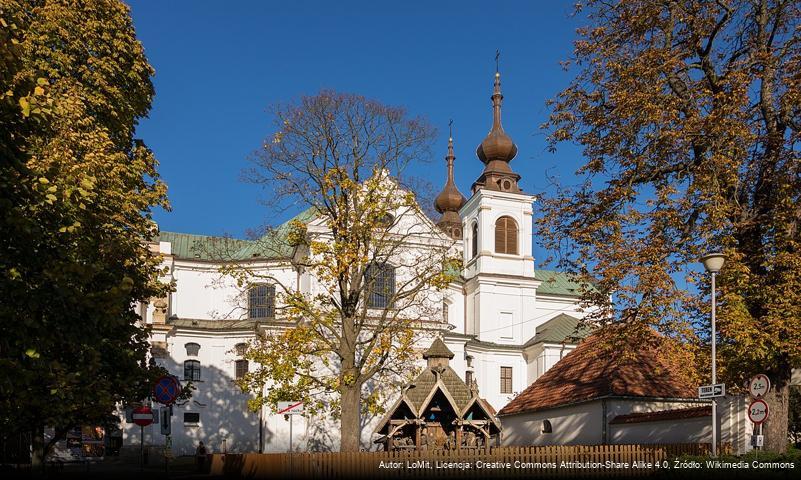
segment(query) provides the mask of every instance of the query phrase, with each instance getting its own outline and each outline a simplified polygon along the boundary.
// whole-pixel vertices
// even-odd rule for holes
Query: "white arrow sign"
[[[698,388],[698,394],[700,399],[706,399],[718,397],[725,396],[725,384],[720,384],[706,385]]]

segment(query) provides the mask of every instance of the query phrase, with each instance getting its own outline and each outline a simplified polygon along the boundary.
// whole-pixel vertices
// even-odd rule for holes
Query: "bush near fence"
[[[215,476],[241,478],[405,478],[454,477],[464,478],[551,477],[636,477],[658,472],[668,460],[683,455],[708,455],[710,448],[709,444],[655,444],[649,445],[532,446],[524,447],[501,447],[484,450],[437,451],[433,452],[388,452],[320,453],[216,454],[211,457],[210,473]],[[618,468],[607,468],[607,461],[616,465],[629,464]],[[721,453],[728,453],[731,446],[723,444]],[[515,468],[515,463],[532,466],[530,468]],[[451,468],[436,468],[449,461]],[[498,463],[512,466],[509,468],[499,468]],[[478,462],[484,462],[484,468],[478,468]],[[583,462],[580,466],[570,464],[574,462]],[[551,467],[542,464],[556,465]]]

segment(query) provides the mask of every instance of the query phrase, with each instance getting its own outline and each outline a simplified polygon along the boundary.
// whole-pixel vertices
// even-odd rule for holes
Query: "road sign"
[[[150,407],[146,406],[142,406],[133,410],[133,414],[132,415],[134,423],[142,427],[150,425],[153,421],[153,413]]]
[[[290,402],[278,402],[278,409],[277,414],[293,415],[300,414],[304,414],[304,406],[303,402],[292,401]]]
[[[698,395],[700,399],[708,399],[718,397],[725,396],[725,384],[715,384],[702,386],[698,388]]]
[[[153,398],[158,402],[165,405],[172,405],[181,393],[181,387],[180,383],[176,377],[171,375],[164,375],[157,380],[153,388]]]
[[[768,418],[769,414],[769,409],[768,405],[765,401],[761,399],[757,399],[752,402],[749,407],[748,414],[749,419],[756,424],[761,424]]]
[[[749,391],[752,396],[756,398],[764,397],[770,390],[771,384],[768,376],[763,374],[759,374],[750,379],[749,384]]]
[[[166,407],[160,409],[160,414],[161,420],[160,425],[160,430],[161,434],[169,436],[171,433],[171,425],[172,407]]]

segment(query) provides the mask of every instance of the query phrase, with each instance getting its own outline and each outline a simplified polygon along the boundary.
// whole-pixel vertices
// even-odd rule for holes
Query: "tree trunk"
[[[33,472],[43,472],[45,464],[44,460],[45,458],[44,429],[45,428],[37,426],[31,431],[31,464]]]
[[[790,371],[788,371],[772,376],[771,381],[775,381],[775,385],[772,385],[769,393],[765,395],[764,399],[769,408],[769,415],[767,420],[763,423],[764,446],[765,450],[780,453],[786,453],[788,444],[789,395]]]
[[[360,440],[360,388],[358,384],[341,385],[341,434],[340,432],[341,440],[340,451],[345,452],[359,452]]]

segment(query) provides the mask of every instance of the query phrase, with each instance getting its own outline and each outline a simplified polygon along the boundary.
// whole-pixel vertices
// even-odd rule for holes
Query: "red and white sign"
[[[768,418],[769,414],[769,409],[768,405],[763,399],[758,399],[753,401],[749,407],[748,414],[749,419],[755,424],[761,424]]]
[[[767,375],[762,374],[758,374],[752,378],[749,382],[749,389],[751,396],[757,398],[764,397],[770,390],[771,384],[769,379]]]
[[[142,406],[133,410],[132,418],[134,423],[142,427],[150,425],[153,421],[153,413],[150,407],[146,406]]]
[[[303,402],[292,401],[290,402],[278,402],[278,409],[277,414],[293,415],[298,414],[304,414],[304,406]]]

